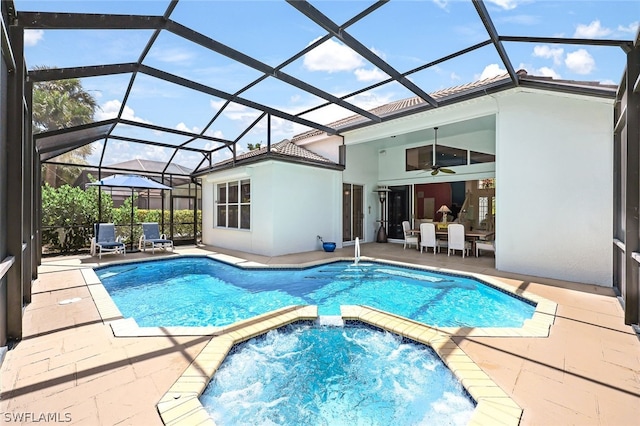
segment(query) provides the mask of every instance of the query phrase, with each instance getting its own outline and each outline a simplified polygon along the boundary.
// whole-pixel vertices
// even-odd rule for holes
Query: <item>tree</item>
[[[256,150],[261,148],[261,143],[255,143],[257,144],[249,143],[248,142],[247,147],[249,151]]]
[[[34,83],[33,92],[33,121],[34,133],[66,128],[93,122],[93,118],[98,105],[94,97],[83,88],[79,79],[72,78],[64,80],[46,81]],[[57,167],[50,164],[43,168],[43,174],[46,182],[55,188],[61,183],[72,183],[80,173],[80,167],[66,166]],[[87,164],[86,158],[91,154],[93,149],[91,145],[88,144],[56,157],[61,162],[75,164]],[[45,70],[49,67],[35,67],[34,70]]]
[[[85,191],[78,187],[72,187],[68,185],[63,185],[59,188],[53,188],[45,183],[42,188],[42,206],[43,244],[49,246],[53,249],[65,252],[73,252],[87,246],[93,234],[92,224],[98,222],[98,188],[94,187],[89,188]],[[102,207],[102,221],[111,221],[114,214],[113,202],[109,194],[104,193],[100,196]]]

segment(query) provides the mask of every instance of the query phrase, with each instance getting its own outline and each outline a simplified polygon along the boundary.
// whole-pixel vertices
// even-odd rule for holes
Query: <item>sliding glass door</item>
[[[357,236],[362,240],[364,239],[364,229],[363,225],[364,219],[364,212],[363,208],[364,200],[364,193],[362,185],[343,183],[343,234],[342,238],[343,242],[347,242],[354,241]]]

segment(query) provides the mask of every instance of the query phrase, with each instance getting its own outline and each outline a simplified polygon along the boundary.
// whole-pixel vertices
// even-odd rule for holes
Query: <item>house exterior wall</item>
[[[613,101],[565,95],[518,91],[497,97],[500,108],[497,121],[497,148],[496,193],[497,207],[496,230],[496,268],[501,270],[607,286],[612,286],[612,211]]]
[[[481,179],[496,176],[496,269],[564,280],[611,286],[612,256],[612,131],[612,100],[529,89],[518,88],[489,96],[344,133],[346,149],[346,169],[341,172],[287,163],[268,161],[211,175],[204,179],[203,197],[204,207],[203,241],[208,244],[272,256],[320,249],[316,234],[342,245],[342,183],[364,185],[365,241],[374,242],[380,216],[380,205],[376,191],[378,185],[406,185]],[[406,133],[490,115],[495,115],[495,128],[464,134],[465,141],[439,136],[438,143],[486,151],[488,146],[495,142],[496,162],[456,167],[457,174],[432,176],[422,171],[405,171],[405,149],[427,142],[400,137]],[[252,178],[251,231],[213,228],[213,183],[230,180],[228,176]],[[328,157],[340,145],[334,136],[323,141],[317,138],[304,146]]]
[[[347,146],[346,151],[346,167],[342,175],[342,179],[344,183],[362,185],[364,192],[363,209],[365,217],[363,222],[364,234],[364,242],[370,242],[374,241],[379,224],[375,221],[380,219],[380,204],[376,190],[378,186],[378,150],[373,146],[365,144]]]
[[[339,171],[276,161],[265,161],[204,176],[203,181],[203,240],[204,244],[234,249],[267,256],[272,256],[316,250],[322,248],[316,236],[321,235],[325,241],[335,241],[341,247],[340,231],[341,227],[341,177]],[[214,227],[215,203],[215,185],[219,183],[247,178],[251,180],[251,230],[219,228]]]
[[[430,182],[430,178],[420,171],[408,172],[404,170],[406,148],[420,145],[421,141],[400,141],[400,134],[492,114],[496,114],[496,163],[459,166],[455,175],[440,176],[432,182],[480,179],[495,176],[497,208],[496,227],[496,268],[506,271],[607,286],[612,286],[612,166],[613,100],[519,88],[345,133],[345,142],[351,150],[358,144],[371,146],[379,155],[377,180],[372,185],[404,185]],[[368,164],[358,166],[348,154],[346,173],[357,173],[353,168],[372,166]],[[491,132],[478,132],[475,136],[478,144],[483,144]],[[381,145],[381,141],[396,134],[397,145]],[[456,141],[438,137],[438,143],[455,146]]]

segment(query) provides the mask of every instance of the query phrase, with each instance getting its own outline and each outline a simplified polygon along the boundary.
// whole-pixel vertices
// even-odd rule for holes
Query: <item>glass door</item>
[[[364,192],[362,185],[343,183],[343,227],[342,238],[343,242],[354,241],[356,237],[364,240],[364,228],[363,224],[364,220],[364,212],[363,208],[364,198],[363,196]]]
[[[174,240],[174,245],[187,244],[195,244],[198,236],[198,228],[197,207],[196,209],[197,200],[195,196],[171,196],[171,218],[170,239]]]
[[[388,195],[388,237],[392,239],[399,239],[404,240],[404,232],[402,226],[402,222],[406,220],[411,221],[410,208],[411,201],[410,196],[410,192],[411,186],[407,185],[402,186],[389,186],[390,191]]]

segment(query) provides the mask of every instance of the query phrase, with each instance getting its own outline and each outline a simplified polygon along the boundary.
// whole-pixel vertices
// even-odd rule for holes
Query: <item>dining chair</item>
[[[465,234],[465,230],[464,225],[452,223],[448,225],[447,229],[448,233],[448,255],[450,255],[453,249],[455,255],[455,250],[462,250],[462,256],[464,259],[465,254],[469,254],[471,249],[471,243],[468,241],[466,241]]]
[[[436,232],[434,223],[420,223],[420,248],[421,254],[426,247],[428,253],[428,248],[432,247],[434,255],[440,251],[440,247],[447,247],[446,242],[436,238]]]
[[[403,229],[404,233],[404,247],[402,248],[406,249],[407,245],[412,246],[410,245],[415,245],[417,250],[418,248],[419,250],[419,239],[418,235],[411,233],[411,229],[409,221],[403,221],[402,224]]]

